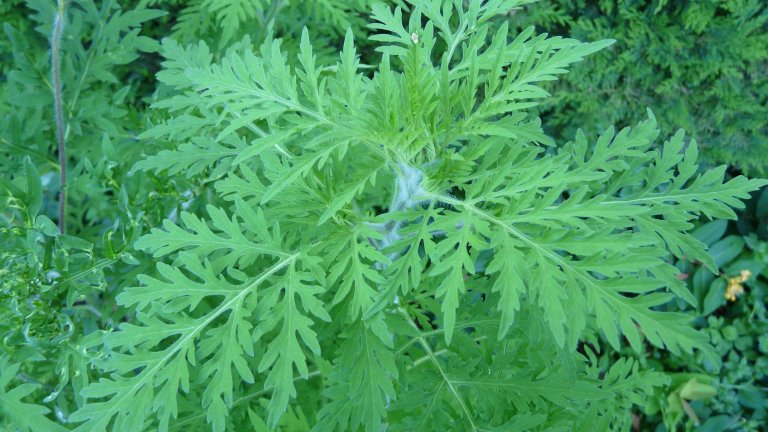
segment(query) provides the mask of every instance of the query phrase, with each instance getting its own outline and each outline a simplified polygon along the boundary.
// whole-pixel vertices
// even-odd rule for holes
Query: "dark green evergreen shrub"
[[[698,141],[705,163],[712,165],[728,163],[746,172],[764,175],[768,172],[768,38],[768,3],[762,0],[697,0],[693,1],[641,0],[543,0],[527,6],[512,16],[520,29],[534,24],[539,32],[568,36],[583,40],[615,39],[616,43],[573,68],[566,78],[544,87],[554,95],[541,107],[544,123],[556,137],[569,137],[580,127],[593,135],[608,126],[632,124],[649,107],[653,109],[663,130],[669,131],[681,126]]]

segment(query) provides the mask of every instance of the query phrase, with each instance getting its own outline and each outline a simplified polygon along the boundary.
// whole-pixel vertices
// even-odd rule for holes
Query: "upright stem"
[[[271,3],[270,8],[265,19],[265,25],[269,25],[270,21],[274,20],[282,7],[283,7],[284,0],[276,0]]]
[[[423,188],[423,170],[401,163],[397,167],[395,189],[390,207],[388,213],[394,213],[412,208],[420,202],[426,194]],[[384,250],[394,242],[400,239],[399,230],[402,227],[400,222],[391,221],[381,225],[379,224],[373,225],[381,231],[384,235],[381,241],[373,242],[379,250]],[[391,253],[388,258],[393,259],[397,257],[398,253]],[[394,301],[397,303],[397,296]]]
[[[53,27],[51,39],[52,71],[52,75],[54,99],[54,114],[56,126],[56,132],[58,156],[60,171],[59,214],[59,218],[58,222],[60,231],[63,235],[66,230],[66,193],[67,187],[66,154],[64,125],[61,83],[60,74],[60,46],[65,16],[65,10],[66,0],[58,0],[58,8]]]

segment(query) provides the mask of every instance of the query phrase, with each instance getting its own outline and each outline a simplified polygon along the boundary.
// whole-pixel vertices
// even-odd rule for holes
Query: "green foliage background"
[[[650,107],[656,112],[663,130],[682,128],[698,141],[706,162],[712,165],[727,163],[745,172],[765,176],[768,157],[768,50],[768,5],[760,0],[641,1],[631,0],[549,0],[535,3],[514,14],[512,20],[521,28],[533,25],[541,32],[572,37],[582,40],[617,39],[615,44],[575,66],[567,76],[548,88],[553,95],[541,108],[544,123],[556,137],[571,137],[578,127],[594,135],[610,125],[630,125]]]
[[[766,422],[768,375],[765,298],[768,293],[768,190],[737,175],[765,176],[768,171],[768,8],[759,0],[456,2],[462,13],[445,13],[449,1],[233,0],[74,0],[67,2],[61,72],[69,172],[66,235],[56,227],[58,175],[51,75],[51,33],[58,6],[50,0],[11,0],[0,3],[0,294],[0,427],[12,431],[109,430],[399,430],[450,430],[457,424],[478,430],[633,430],[760,430]],[[492,77],[493,35],[506,28],[536,55],[508,50],[535,65],[528,86]],[[581,288],[617,285],[637,281],[638,300],[588,298],[624,309],[580,305]],[[626,199],[660,198],[641,210],[623,205],[607,211],[612,186]],[[745,269],[752,272],[736,302],[724,299],[729,280]],[[480,5],[500,8],[487,22],[465,21]],[[639,236],[614,237],[604,227],[634,227]],[[704,164],[694,172],[695,147],[676,128],[697,140]],[[535,37],[540,32],[589,42],[614,39],[612,45]],[[698,180],[692,177],[723,163],[729,166]],[[735,221],[706,219],[726,217],[747,198]],[[429,16],[408,21],[417,3]],[[495,85],[499,96],[474,101]],[[243,77],[240,66],[268,73]],[[503,222],[509,219],[525,226],[521,234]],[[198,298],[178,296],[178,290],[201,292]],[[554,265],[562,254],[578,264]],[[402,21],[389,7],[404,8]],[[286,329],[294,316],[296,336]],[[658,289],[660,279],[674,294]],[[382,150],[367,143],[389,142]]]

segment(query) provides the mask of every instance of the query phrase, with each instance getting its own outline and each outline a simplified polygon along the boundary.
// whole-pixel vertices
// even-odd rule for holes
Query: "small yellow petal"
[[[752,274],[750,270],[743,270],[740,272],[740,276],[741,282],[745,282],[750,278]]]
[[[727,300],[732,301],[736,301],[737,296],[739,296],[744,293],[744,288],[741,284],[741,278],[729,278],[729,282],[726,291],[725,296]]]

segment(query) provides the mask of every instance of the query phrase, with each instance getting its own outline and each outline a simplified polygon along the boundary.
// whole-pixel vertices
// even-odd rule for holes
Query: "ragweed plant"
[[[202,430],[526,430],[628,430],[631,424],[630,410],[668,380],[627,357],[607,367],[598,366],[596,351],[604,344],[641,353],[650,347],[714,358],[706,336],[690,327],[690,315],[656,310],[676,298],[697,303],[680,279],[671,257],[689,257],[717,270],[704,245],[689,234],[697,218],[732,218],[749,193],[767,182],[739,177],[725,180],[725,167],[698,173],[696,144],[679,132],[657,149],[659,132],[653,114],[633,128],[606,131],[592,144],[581,134],[559,146],[542,131],[540,121],[527,111],[549,95],[539,85],[566,72],[569,65],[611,44],[535,35],[532,28],[515,35],[501,19],[523,0],[458,1],[414,0],[406,8],[373,5],[370,28],[380,60],[373,70],[361,66],[354,33],[348,31],[335,64],[320,63],[312,43],[312,28],[302,32],[296,57],[287,56],[279,39],[268,38],[257,47],[246,37],[218,56],[204,42],[183,46],[170,39],[163,41],[156,120],[139,138],[161,150],[133,166],[134,175],[185,177],[198,186],[189,200],[207,204],[205,213],[181,211],[133,244],[158,261],[156,270],[142,275],[117,296],[118,305],[134,312],[116,330],[93,334],[79,346],[102,376],[80,392],[83,402],[65,421],[77,431]]]

